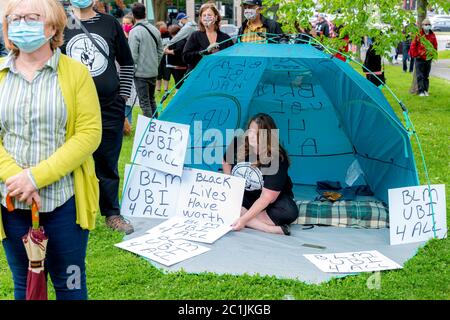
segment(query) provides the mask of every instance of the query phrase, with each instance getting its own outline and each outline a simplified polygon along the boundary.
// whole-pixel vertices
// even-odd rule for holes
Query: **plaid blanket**
[[[373,201],[338,201],[334,202],[324,201],[296,201],[299,208],[299,217],[293,224],[315,224],[328,225],[342,227],[380,228],[384,228],[389,227],[389,219],[388,208],[383,202]]]

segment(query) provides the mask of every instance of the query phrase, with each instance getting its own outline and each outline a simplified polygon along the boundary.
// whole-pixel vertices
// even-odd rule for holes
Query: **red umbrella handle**
[[[7,211],[10,212],[14,211],[15,208],[14,207],[13,201],[9,193],[6,196],[6,201]]]
[[[36,200],[32,200],[32,205],[31,209],[32,215],[32,225],[33,229],[39,229],[39,214],[38,207],[35,201]]]
[[[32,225],[33,229],[39,229],[39,214],[38,207],[35,201],[36,200],[32,200],[31,212],[32,214]],[[6,196],[6,201],[7,211],[10,212],[14,211],[14,205],[11,197],[9,193]]]

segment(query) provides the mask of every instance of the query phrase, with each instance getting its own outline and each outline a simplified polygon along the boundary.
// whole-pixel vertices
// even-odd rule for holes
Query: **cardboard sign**
[[[128,179],[128,183],[124,183],[124,188],[126,185],[126,190],[124,190],[121,208],[121,214],[127,216],[155,218],[167,219],[175,215],[177,204],[177,195],[179,192],[181,184],[181,178],[167,173],[163,173],[152,169],[137,165],[133,165],[131,174],[129,176],[131,165],[126,165],[124,177]]]
[[[115,245],[115,246],[153,260],[166,266],[170,266],[195,256],[206,252],[210,250],[209,248],[185,240],[175,239],[171,239],[167,236],[161,235],[148,234],[143,236],[128,240]]]
[[[418,242],[425,241],[435,237],[444,239],[447,235],[446,208],[445,185],[431,185],[429,190],[428,186],[418,186],[392,189],[388,189],[389,201],[390,239],[390,245]]]
[[[239,218],[244,191],[245,181],[244,179],[214,172],[194,169],[185,168],[182,178],[183,182],[181,187],[176,216],[229,226]]]
[[[183,168],[186,151],[189,135],[189,126],[181,124],[152,119],[139,115],[138,118],[131,158],[132,162],[164,172],[178,176],[182,175]]]
[[[367,272],[395,269],[401,269],[402,267],[398,264],[375,250],[371,251],[351,252],[344,253],[326,254],[304,254],[305,257],[322,271],[328,273],[344,273]]]
[[[164,222],[157,226],[147,231],[147,233],[157,235],[165,235],[172,239],[183,239],[211,244],[213,243],[231,230],[230,226],[193,219],[176,217]]]

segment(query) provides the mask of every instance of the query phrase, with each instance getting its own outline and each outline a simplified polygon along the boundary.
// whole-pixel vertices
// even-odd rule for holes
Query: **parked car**
[[[432,24],[432,31],[437,32],[449,32],[450,30],[450,20],[437,20],[436,22]]]
[[[229,35],[233,40],[235,43],[237,40],[237,36],[240,28],[232,24],[224,24],[220,26],[220,30],[225,33]]]

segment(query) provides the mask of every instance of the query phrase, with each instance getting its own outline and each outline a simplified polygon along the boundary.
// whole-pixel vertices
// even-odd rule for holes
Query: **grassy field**
[[[438,54],[438,58],[441,59],[450,59],[450,50],[446,50],[444,51],[439,51]]]
[[[90,299],[282,299],[288,295],[297,299],[450,299],[450,240],[432,240],[399,270],[382,272],[380,289],[368,289],[366,282],[372,274],[367,273],[335,280],[319,285],[309,285],[293,280],[279,280],[274,277],[217,275],[208,273],[195,275],[182,272],[164,274],[146,261],[130,253],[117,249],[112,245],[121,241],[122,235],[106,229],[102,220],[99,216],[97,229],[91,233],[87,257],[87,276]],[[450,82],[431,77],[430,97],[421,98],[409,94],[411,75],[402,73],[401,68],[386,65],[386,78],[391,88],[409,109],[410,116],[420,136],[432,183],[449,185],[450,179],[449,144],[450,136]],[[13,299],[13,286],[10,272],[7,266],[3,250],[0,248],[0,299]],[[125,137],[120,162],[121,176],[125,163],[129,162],[132,145],[132,137]],[[417,164],[420,174],[421,182],[425,183],[423,169],[417,149],[417,144],[413,142]],[[391,104],[398,114],[401,114],[399,105],[389,96]],[[447,200],[447,221],[450,216],[450,209]],[[138,111],[134,111],[135,120]],[[447,187],[447,199],[450,199]],[[52,290],[49,295],[54,298]]]

